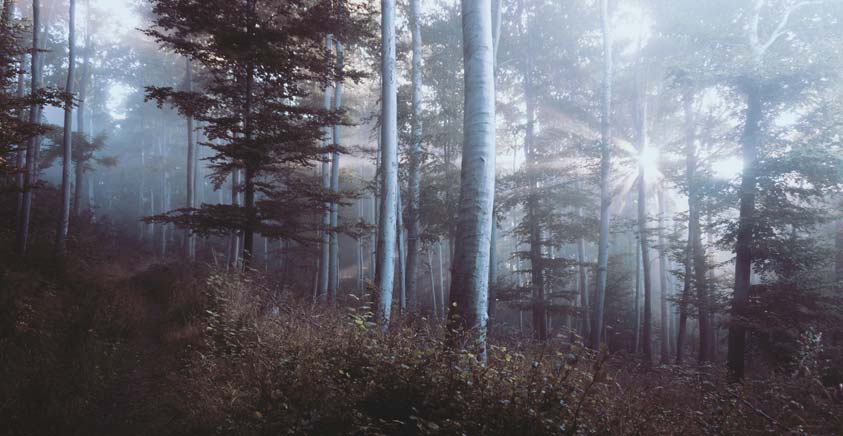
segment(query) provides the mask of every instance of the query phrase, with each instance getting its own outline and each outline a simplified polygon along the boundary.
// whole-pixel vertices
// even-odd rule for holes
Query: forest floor
[[[711,366],[647,365],[637,358],[592,351],[559,339],[542,344],[518,337],[493,337],[487,366],[481,366],[467,353],[449,351],[441,338],[441,328],[425,319],[410,320],[386,333],[371,327],[365,302],[352,303],[345,309],[320,309],[281,295],[260,277],[229,275],[204,266],[157,259],[131,244],[99,244],[81,249],[61,267],[37,252],[25,261],[3,253],[0,282],[0,435],[200,435],[208,434],[387,435],[439,434],[443,435],[648,434],[843,434],[841,396],[808,375],[774,374],[736,386],[726,385],[722,369]]]

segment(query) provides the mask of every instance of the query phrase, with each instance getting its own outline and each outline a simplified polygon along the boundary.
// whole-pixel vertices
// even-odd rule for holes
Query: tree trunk
[[[382,0],[382,70],[381,157],[380,216],[378,226],[376,284],[378,291],[377,322],[386,329],[390,321],[395,267],[394,262],[395,254],[397,221],[396,212],[398,181],[397,138],[397,101],[396,68],[395,0]]]
[[[526,109],[525,150],[528,191],[526,213],[529,229],[530,246],[529,255],[531,266],[532,307],[534,338],[541,340],[547,340],[547,315],[546,310],[543,255],[542,250],[543,244],[540,224],[538,218],[538,177],[536,173],[539,166],[535,140],[535,124],[536,98],[533,85],[532,20],[529,16],[525,35],[527,39],[526,58],[523,72],[524,94]]]
[[[246,226],[243,232],[243,245],[242,249],[243,271],[249,271],[254,246],[254,233],[257,217],[255,206],[255,178],[257,170],[256,165],[251,162],[245,162],[243,186],[243,205],[246,217]],[[255,66],[249,59],[246,69],[245,98],[243,112],[244,139],[250,147],[253,139],[252,124],[252,105],[253,101],[252,90],[254,82]],[[248,29],[254,29],[253,23],[255,12],[256,0],[247,0],[249,18]]]
[[[60,218],[58,224],[55,246],[55,253],[58,258],[63,258],[66,251],[70,213],[71,189],[72,143],[73,101],[69,100],[65,103],[64,114],[64,121],[62,151],[62,169],[61,186],[62,200]],[[75,64],[75,31],[76,9],[76,0],[69,0],[68,43],[69,50],[68,59],[68,68],[65,92],[73,96]]]
[[[331,267],[329,273],[329,286],[327,298],[329,304],[333,304],[338,294],[339,279],[338,275],[339,269],[339,249],[337,228],[338,226],[338,212],[339,206],[336,200],[331,203],[330,216],[330,261]],[[336,148],[332,155],[330,184],[330,188],[333,195],[339,195],[339,171],[340,155]],[[334,110],[339,111],[342,106],[342,80],[338,79],[335,81],[334,94]],[[337,64],[337,68],[340,72],[343,67],[343,46],[339,41],[335,41]],[[340,124],[333,125],[333,143],[338,146],[340,142]]]
[[[411,311],[415,309],[417,289],[417,280],[416,273],[420,251],[420,242],[419,238],[421,223],[419,206],[420,196],[420,171],[422,148],[421,144],[422,138],[422,50],[421,27],[421,0],[410,0],[410,20],[412,35],[412,135],[410,154],[410,160],[408,190],[407,248],[406,261],[406,284],[405,282],[407,305]]]
[[[440,236],[437,241],[437,250],[439,285],[439,300],[441,308],[441,319],[445,321],[448,309],[445,296],[444,265],[442,240]]]
[[[229,240],[229,249],[227,265],[232,267],[237,272],[240,263],[239,260],[240,249],[239,244],[240,240],[239,231],[232,231]],[[239,198],[240,181],[239,174],[241,173],[236,168],[232,170],[231,177],[231,205],[238,209],[240,205]]]
[[[24,192],[25,172],[24,166],[26,149],[25,144],[17,144],[18,149],[15,158],[15,172],[16,170],[15,180],[16,186],[18,190],[17,194],[16,217],[20,216],[22,209]],[[25,74],[24,70],[25,56],[21,55],[19,58],[19,71],[18,75],[16,97],[19,99],[23,99],[25,95]],[[21,121],[25,121],[26,113],[22,108],[18,116]]]
[[[427,249],[428,262],[428,266],[430,278],[431,292],[432,306],[433,318],[437,320],[441,319],[440,316],[440,311],[438,307],[437,300],[436,288],[434,278],[433,266],[432,251],[432,246]]]
[[[87,93],[91,70],[91,55],[93,50],[92,41],[90,10],[90,1],[86,0],[86,25],[85,48],[83,63],[80,77],[79,86],[77,113],[77,131],[85,137],[86,129]],[[74,193],[72,203],[72,212],[74,216],[79,216],[83,209],[81,205],[84,182],[84,167],[83,162],[77,161],[74,168],[75,172],[74,177]],[[145,136],[142,132],[140,141],[144,141]],[[141,115],[143,119],[143,111]]]
[[[642,338],[644,355],[648,362],[652,359],[652,292],[651,275],[647,221],[646,199],[647,187],[643,165],[639,165],[638,192],[638,228],[640,236],[642,267],[642,271],[644,286],[644,300],[643,317]]]
[[[459,206],[450,296],[451,314],[448,320],[449,330],[469,333],[470,341],[481,361],[485,362],[486,351],[485,346],[487,311],[489,257],[492,225],[495,177],[495,98],[491,8],[490,2],[481,0],[463,0],[462,9],[465,95],[464,134]]]
[[[660,364],[668,364],[670,360],[670,331],[668,319],[668,265],[666,240],[664,235],[665,217],[665,209],[664,188],[660,187],[658,193],[658,211],[659,215],[658,222],[659,265],[660,277]]]
[[[601,109],[601,150],[600,185],[601,197],[597,268],[597,285],[593,313],[590,342],[591,347],[597,347],[603,339],[602,335],[604,323],[604,312],[608,262],[610,213],[609,208],[611,203],[610,180],[611,157],[610,130],[611,105],[613,66],[608,0],[601,0],[601,17],[603,60],[604,61]]]
[[[580,303],[581,317],[580,335],[584,338],[589,338],[590,334],[590,325],[589,318],[590,310],[588,274],[585,262],[585,239],[580,237],[577,242],[578,284],[578,291]],[[582,219],[584,215],[583,207],[577,207],[577,214],[578,218]],[[577,188],[582,189],[579,179],[577,181]]]
[[[27,145],[26,154],[26,169],[24,179],[24,186],[22,206],[17,222],[16,237],[16,253],[21,254],[26,254],[28,246],[33,189],[38,177],[38,158],[41,140],[41,136],[34,136]],[[31,56],[31,68],[32,72],[30,93],[35,96],[42,86],[41,70],[40,63],[43,56],[39,50],[41,46],[40,39],[41,32],[40,7],[40,0],[33,0],[32,5],[32,42],[33,52]],[[40,124],[41,112],[41,106],[34,102],[30,108],[30,124]]]
[[[740,380],[744,374],[744,361],[746,330],[743,319],[749,295],[752,260],[752,251],[755,203],[757,148],[760,141],[762,115],[762,103],[760,90],[753,83],[746,87],[747,103],[745,123],[742,141],[743,172],[741,177],[739,222],[736,242],[735,281],[729,332],[727,366],[732,380]]]
[[[326,302],[328,299],[328,295],[330,287],[330,276],[331,256],[330,252],[331,242],[331,215],[332,203],[327,201],[323,205],[322,230],[321,253],[319,267],[317,298],[320,302]],[[325,192],[329,192],[331,188],[330,156],[327,150],[328,146],[332,143],[332,128],[327,126],[323,130],[323,147],[325,150],[321,167],[322,185]],[[325,88],[323,100],[324,107],[326,111],[331,109],[331,96],[330,83],[327,83]],[[332,35],[326,35],[325,47],[327,52],[331,52],[333,44],[332,39]]]
[[[634,334],[633,353],[636,354],[640,351],[641,315],[641,306],[640,302],[641,298],[642,270],[641,254],[640,235],[635,237],[635,290],[633,307],[634,311]]]
[[[194,119],[192,115],[187,115],[187,174],[186,193],[187,200],[186,207],[192,209],[196,207],[195,195],[196,185],[195,172],[196,174],[196,149],[194,139]],[[196,256],[196,252],[195,237],[189,229],[185,229],[186,250],[186,254],[189,260],[195,260]],[[191,58],[187,58],[185,63],[187,92],[193,92],[192,83],[193,79]]]
[[[405,283],[406,281],[406,258],[403,228],[403,206],[401,196],[400,185],[396,191],[396,202],[397,226],[396,230],[397,236],[397,251],[398,273],[397,281],[398,287],[398,291],[399,307],[402,314],[406,313],[407,305],[407,299]]]

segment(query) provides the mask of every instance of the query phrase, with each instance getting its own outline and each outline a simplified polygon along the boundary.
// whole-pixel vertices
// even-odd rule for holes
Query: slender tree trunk
[[[331,248],[331,217],[332,203],[327,201],[323,204],[324,208],[322,222],[322,232],[321,253],[319,267],[317,300],[327,303],[330,286]],[[329,146],[332,142],[332,131],[331,127],[327,126],[323,130],[323,147],[325,150],[321,167],[322,186],[326,193],[331,190],[331,178]],[[330,83],[327,83],[325,90],[323,100],[325,110],[331,110],[331,92]],[[333,45],[332,35],[326,35],[325,47],[327,52],[331,52]]]
[[[257,169],[254,163],[246,161],[244,166],[243,195],[243,204],[247,224],[243,231],[242,266],[244,272],[249,270],[254,249],[254,234],[257,217],[255,205],[255,180]],[[254,83],[255,64],[249,59],[246,69],[245,98],[243,112],[244,135],[246,142],[250,147],[253,139],[252,122],[252,108],[253,100],[252,91]],[[247,0],[247,5],[249,16],[249,22],[248,27],[251,31],[254,27],[252,23],[255,15],[256,0]]]
[[[237,272],[240,262],[239,258],[240,250],[239,244],[240,238],[239,231],[234,230],[231,234],[229,240],[229,249],[227,265],[232,267]],[[240,205],[239,198],[240,183],[239,169],[232,169],[231,178],[231,205],[238,209]]]
[[[194,139],[194,119],[192,115],[188,115],[186,120],[187,124],[187,175],[186,192],[187,202],[186,207],[192,209],[196,207],[195,195],[196,185],[196,180],[195,176],[196,170],[196,149]],[[186,250],[186,254],[189,260],[195,260],[196,254],[195,235],[188,229],[185,230]],[[187,92],[193,92],[192,83],[193,79],[191,58],[185,60]]]
[[[417,272],[420,250],[420,242],[419,238],[421,223],[419,206],[420,198],[420,170],[422,150],[422,50],[421,27],[421,0],[410,0],[410,22],[412,33],[412,138],[410,150],[410,160],[408,190],[407,248],[406,271],[406,294],[409,310],[415,310],[417,287]]]
[[[394,261],[395,256],[397,219],[396,212],[398,181],[397,138],[397,96],[395,63],[396,59],[395,10],[395,0],[382,0],[382,90],[381,103],[382,107],[381,120],[381,157],[380,216],[378,226],[376,279],[378,290],[377,322],[385,328],[390,323],[395,266]]]
[[[644,170],[643,166],[639,165],[638,192],[638,223],[640,238],[642,266],[642,272],[644,284],[644,298],[642,338],[644,355],[648,362],[652,359],[652,290],[647,221],[646,201],[647,187]]]
[[[493,210],[495,175],[495,104],[494,63],[491,10],[491,2],[482,0],[462,0],[465,96],[464,135],[459,207],[450,297],[451,313],[448,320],[450,331],[462,331],[470,334],[472,347],[476,347],[476,354],[485,362],[486,323],[488,314],[488,279],[491,232],[494,219]]]
[[[640,236],[636,236],[635,241],[635,290],[633,307],[635,316],[634,317],[635,329],[634,334],[633,353],[637,354],[640,350],[641,316],[641,306],[642,270],[641,253]]]
[[[364,258],[363,241],[359,236],[356,240],[356,246],[357,278],[357,283],[356,287],[358,291],[360,291],[362,296],[364,289],[365,278],[364,275]],[[363,205],[365,200],[361,198],[357,201],[358,207],[358,220],[361,224],[365,224]],[[362,180],[362,168],[359,174]]]
[[[71,189],[72,143],[73,101],[69,100],[65,103],[64,114],[64,125],[62,149],[62,174],[61,183],[62,203],[55,244],[55,253],[58,258],[63,258],[66,251],[70,213]],[[75,65],[75,32],[76,10],[76,0],[69,0],[68,43],[69,50],[68,59],[68,68],[65,92],[69,95],[73,95]]]
[[[491,332],[496,313],[497,277],[497,252],[496,248],[497,238],[497,220],[493,217],[491,241],[490,256],[488,303],[488,315],[489,319],[488,324],[488,330]]]
[[[443,247],[441,236],[437,241],[437,250],[439,285],[439,300],[441,308],[441,319],[444,320],[446,319],[448,307],[446,301],[449,300],[445,298],[446,293],[445,289]]]
[[[398,291],[399,307],[402,314],[406,313],[407,305],[407,299],[405,283],[406,281],[406,260],[403,226],[404,226],[403,213],[403,206],[401,196],[400,185],[396,191],[396,204],[397,226],[396,230],[397,238],[397,251],[398,273],[397,281],[398,287]]]
[[[338,214],[339,206],[337,201],[332,201],[330,211],[330,259],[331,267],[329,273],[329,286],[327,298],[329,304],[333,304],[338,294],[339,279],[338,275],[339,269],[339,252],[338,233],[336,229],[338,228]],[[332,154],[330,181],[330,186],[331,192],[335,195],[339,195],[339,173],[340,155],[336,148]],[[335,82],[334,93],[334,110],[339,111],[342,107],[342,80],[338,78]],[[340,72],[343,67],[343,45],[337,40],[335,43],[336,50],[337,68]],[[335,145],[339,145],[340,141],[340,124],[333,125],[333,141]]]
[[[739,219],[736,244],[735,281],[729,332],[727,366],[732,380],[740,380],[744,374],[744,361],[746,334],[746,328],[742,318],[745,314],[749,295],[752,260],[752,251],[755,205],[757,147],[760,142],[762,114],[762,96],[756,85],[750,84],[746,88],[747,103],[745,123],[742,141],[743,170],[741,178]]]
[[[86,132],[87,98],[87,93],[91,69],[91,55],[93,50],[92,41],[90,5],[90,1],[86,0],[86,24],[85,47],[83,62],[79,83],[78,104],[76,112],[77,114],[77,131],[87,138]],[[84,163],[80,160],[74,162],[74,193],[72,203],[72,212],[74,216],[79,216],[83,209],[81,205],[83,183],[84,179]],[[140,141],[144,141],[145,136],[142,132]],[[143,119],[143,110],[141,114]]]
[[[433,266],[432,251],[432,246],[427,249],[428,264],[428,268],[430,277],[431,293],[432,305],[433,318],[440,321],[440,311],[438,307],[437,300],[437,293],[434,278]]]
[[[578,238],[577,243],[578,283],[579,288],[578,291],[580,303],[581,317],[581,322],[580,333],[583,338],[589,338],[590,334],[590,325],[589,318],[590,310],[588,274],[585,262],[585,238]],[[577,214],[578,218],[582,219],[584,215],[583,207],[577,207]],[[577,185],[578,191],[582,189],[581,182],[577,180]]]
[[[15,164],[15,169],[16,173],[15,178],[18,191],[17,194],[16,217],[20,216],[22,209],[24,192],[25,172],[24,164],[25,160],[26,144],[17,144],[17,148]],[[25,55],[19,56],[19,70],[17,82],[17,88],[16,95],[18,99],[23,99],[25,95]],[[26,119],[26,113],[22,108],[18,116],[22,122]]]
[[[533,84],[533,75],[532,18],[528,17],[526,35],[528,42],[526,50],[526,59],[523,74],[526,111],[525,150],[528,191],[526,214],[530,235],[530,244],[529,255],[531,267],[532,306],[534,337],[542,341],[547,339],[547,315],[546,310],[543,256],[542,250],[543,244],[540,223],[537,215],[539,206],[538,197],[538,159],[535,141],[535,122],[536,100]]]
[[[603,74],[601,112],[601,149],[600,186],[601,196],[597,270],[597,286],[593,311],[590,342],[591,347],[597,347],[603,339],[602,335],[604,323],[604,311],[608,264],[609,234],[611,194],[610,189],[611,147],[610,127],[613,66],[608,0],[601,0],[601,20],[604,70]]]
[[[41,141],[41,136],[34,136],[27,145],[26,156],[26,167],[22,206],[18,219],[16,235],[16,253],[21,254],[26,254],[28,247],[28,240],[30,225],[30,220],[33,192],[33,188],[38,178],[38,158]],[[42,56],[39,50],[41,46],[40,39],[41,32],[40,7],[40,0],[32,0],[32,27],[33,31],[31,65],[32,74],[31,81],[31,94],[36,95],[42,86],[41,71],[40,65]],[[30,124],[40,124],[41,108],[37,103],[33,103],[30,109]]]
[[[668,320],[668,266],[666,240],[664,236],[665,216],[665,209],[664,188],[660,186],[658,193],[658,206],[659,210],[658,227],[659,260],[660,282],[660,364],[668,364],[670,361],[670,328]]]

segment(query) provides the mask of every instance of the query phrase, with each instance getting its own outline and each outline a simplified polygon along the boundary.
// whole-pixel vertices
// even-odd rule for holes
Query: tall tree
[[[33,189],[38,177],[38,154],[40,147],[41,139],[40,135],[35,135],[28,141],[26,149],[26,161],[22,207],[19,212],[16,229],[16,252],[23,255],[27,252],[31,218],[31,211],[33,195]],[[31,87],[30,94],[34,96],[40,92],[42,85],[42,70],[40,66],[42,55],[40,50],[41,22],[41,9],[40,0],[32,0],[32,42],[31,65]],[[29,114],[29,122],[33,125],[40,124],[42,104],[34,99]]]
[[[331,214],[330,221],[331,230],[330,245],[330,262],[331,266],[329,274],[328,304],[333,304],[337,297],[339,282],[339,254],[338,223],[339,205],[336,198],[339,196],[339,176],[340,154],[338,147],[340,143],[340,124],[336,123],[333,127],[333,138],[334,148],[331,158],[331,171],[330,188],[334,199],[331,204],[330,213]],[[342,109],[342,99],[343,87],[341,74],[336,77],[334,88],[334,110],[338,112]],[[341,41],[335,39],[334,44],[336,51],[336,69],[341,72],[343,67],[343,46]]]
[[[421,0],[410,0],[410,21],[412,34],[412,135],[410,153],[410,165],[409,169],[407,238],[406,273],[406,298],[410,310],[414,310],[416,301],[417,271],[421,249],[420,238],[421,219],[419,210],[420,194],[422,123],[422,47],[421,24]]]
[[[601,153],[600,168],[600,222],[598,244],[597,275],[596,291],[593,309],[590,342],[592,347],[598,346],[603,338],[604,317],[608,264],[609,234],[611,194],[610,189],[611,147],[611,105],[613,68],[612,45],[612,37],[610,33],[610,21],[608,0],[600,0],[603,59],[603,77],[601,101],[600,144]]]
[[[188,113],[186,118],[187,132],[186,193],[186,208],[192,209],[196,207],[195,193],[196,189],[196,148],[194,138],[194,119],[192,113]],[[185,229],[186,254],[189,260],[195,260],[196,254],[196,241],[195,236],[190,229]],[[191,58],[185,58],[185,72],[186,90],[189,94],[193,92],[193,68]]]
[[[325,202],[322,214],[322,229],[321,254],[319,264],[318,299],[327,301],[330,287],[331,252],[331,228],[330,230],[332,202]],[[322,147],[324,151],[323,159],[321,165],[322,188],[326,191],[331,190],[330,156],[329,148],[331,141],[331,136],[332,130],[330,126],[325,126]],[[331,94],[330,83],[326,83],[323,99],[324,110],[329,110],[331,107]],[[325,36],[325,49],[328,54],[332,53],[333,38],[331,34]],[[330,57],[326,64],[330,66]]]
[[[57,257],[61,258],[65,255],[70,215],[72,151],[73,135],[72,127],[73,121],[73,96],[75,64],[75,32],[76,10],[76,0],[69,0],[68,38],[68,67],[65,91],[68,96],[64,110],[63,142],[62,151],[62,170],[61,187],[62,197],[61,210],[56,237],[55,249]]]
[[[526,159],[526,175],[528,185],[526,211],[529,236],[529,258],[531,265],[531,299],[534,335],[536,339],[543,340],[547,339],[547,313],[545,297],[545,290],[544,263],[542,231],[539,220],[538,176],[537,172],[540,164],[537,150],[535,129],[536,119],[536,98],[533,75],[534,49],[533,19],[529,12],[526,12],[526,29],[524,33],[526,43],[523,76],[524,95],[526,110],[526,123],[524,145],[524,151]]]
[[[84,52],[82,67],[80,74],[78,94],[77,117],[77,130],[84,136],[94,132],[87,132],[88,90],[92,72],[91,59],[94,50],[92,38],[93,33],[92,28],[90,0],[86,0],[85,12],[86,16]],[[78,216],[83,210],[81,205],[84,182],[84,177],[85,169],[82,161],[77,161],[74,167],[74,193],[72,203],[73,216]]]
[[[668,305],[669,284],[668,279],[668,271],[667,242],[665,236],[665,193],[664,185],[658,188],[658,241],[660,289],[660,364],[668,364],[670,360],[670,331]]]
[[[377,248],[376,285],[378,290],[377,322],[385,327],[389,324],[391,312],[395,264],[395,256],[397,220],[396,215],[398,180],[397,137],[397,99],[396,74],[395,0],[381,0],[382,24],[381,42],[382,46],[381,81],[381,157],[380,206],[378,226]]]
[[[492,231],[495,176],[495,94],[493,40],[491,1],[486,0],[462,0],[463,45],[465,90],[464,99],[464,133],[460,196],[450,297],[451,306],[448,320],[449,330],[468,333],[470,342],[481,359],[485,359],[486,324],[488,315],[488,288],[490,244]]]

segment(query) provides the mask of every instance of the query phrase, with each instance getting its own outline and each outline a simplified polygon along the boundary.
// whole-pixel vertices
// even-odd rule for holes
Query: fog
[[[213,333],[229,316],[271,341],[292,341],[271,351],[242,351],[247,359],[283,359],[295,343],[320,354],[359,329],[378,345],[366,357],[402,369],[407,355],[445,349],[475,370],[512,371],[526,387],[530,368],[507,369],[513,352],[543,368],[587,368],[552,407],[503,395],[499,387],[476,381],[476,389],[493,389],[515,421],[530,414],[527,434],[727,434],[835,434],[841,430],[841,289],[843,278],[843,85],[843,3],[839,0],[381,0],[4,0],[1,49],[2,261],[0,283],[8,326],[26,325],[23,306],[51,326],[77,319],[24,290],[44,284],[69,305],[76,285],[91,288],[79,313],[113,314],[89,331],[147,357],[139,367],[170,367],[158,355],[185,356],[186,369],[220,350]],[[292,434],[499,434],[516,434],[484,408],[476,422],[451,410],[437,413],[408,393],[414,412],[372,413],[358,403],[341,424],[323,420],[336,412],[298,399],[283,403],[315,413],[310,419],[248,405],[211,418],[221,433],[243,434],[240,417],[257,413],[254,435],[289,426]],[[179,430],[90,419],[93,433]],[[610,386],[591,399],[591,385],[617,376],[617,398],[636,396],[638,410],[621,412]],[[26,423],[38,414],[20,405],[10,422],[11,434],[44,433]],[[0,336],[0,351],[22,353],[3,344],[31,344],[12,326]],[[427,401],[453,397],[414,379]],[[677,407],[683,391],[700,388],[699,402]],[[414,361],[405,364],[435,381],[439,370]],[[264,350],[260,341],[231,336],[241,349]],[[182,393],[211,396],[190,377]],[[14,399],[27,389],[10,385],[0,391]],[[72,406],[58,401],[56,416],[71,415]],[[285,396],[268,387],[267,407]],[[133,386],[131,376],[104,385]],[[772,398],[792,398],[798,412]],[[184,417],[184,429],[203,427]],[[387,392],[365,394],[387,402]],[[135,410],[118,405],[115,417]],[[642,422],[636,431],[617,423]],[[670,415],[685,427],[670,429]],[[728,411],[711,404],[731,401]],[[59,417],[55,429],[71,428]],[[92,405],[90,417],[106,413]],[[569,385],[559,380],[547,392]],[[9,362],[29,362],[20,354]]]

